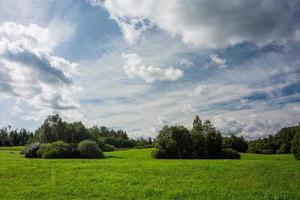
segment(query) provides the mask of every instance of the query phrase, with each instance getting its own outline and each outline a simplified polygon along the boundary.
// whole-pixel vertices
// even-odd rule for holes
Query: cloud
[[[216,124],[216,128],[222,133],[226,135],[230,135],[233,134],[237,135],[241,135],[247,138],[248,139],[255,139],[269,135],[271,135],[275,134],[278,130],[284,126],[285,125],[281,122],[263,118],[256,115],[252,115],[247,119],[247,123],[241,121],[233,118],[218,118],[218,116],[215,120]]]
[[[265,44],[274,41],[285,41],[295,37],[297,30],[296,20],[299,5],[297,1],[289,0],[285,1],[259,0],[248,1],[238,0],[235,1],[227,0],[220,2],[200,0],[190,0],[186,1],[176,0],[151,0],[153,1],[143,0],[138,1],[132,0],[107,0],[101,5],[110,13],[110,17],[117,22],[121,29],[126,40],[130,43],[135,43],[146,30],[151,30],[153,26],[157,27],[168,32],[174,36],[180,36],[185,43],[197,46],[210,47],[223,47],[247,41],[259,44]],[[99,1],[93,1],[92,5],[100,5]]]
[[[196,86],[192,93],[192,96],[196,97],[201,96],[205,96],[209,95],[218,88],[217,87],[216,85],[199,85],[197,86]]]
[[[171,121],[165,117],[158,117],[158,120],[161,126],[167,125],[171,123]]]
[[[103,5],[101,4],[105,1],[103,0],[87,0],[88,3],[95,7],[98,6]]]
[[[155,67],[151,65],[148,66],[144,64],[142,59],[139,55],[135,54],[123,54],[123,57],[127,59],[127,61],[123,68],[125,72],[130,78],[139,77],[145,80],[146,82],[151,83],[158,80],[163,81],[167,81],[165,80],[171,81],[175,81],[182,77],[183,75],[183,71],[179,69],[176,69],[172,67],[166,68]]]
[[[72,76],[77,73],[77,64],[68,61],[63,58],[59,57],[53,55],[53,49],[57,46],[57,42],[48,29],[37,26],[39,25],[31,24],[26,26],[12,22],[5,22],[0,25],[0,92],[9,97],[16,98],[24,100],[36,109],[48,108],[52,110],[68,110],[77,108],[78,104],[69,96],[76,90],[73,83]]]
[[[222,69],[222,68],[226,68],[227,66],[227,60],[219,57],[217,54],[211,54],[210,57],[211,60],[210,63],[207,64],[208,68],[210,66],[216,66]]]

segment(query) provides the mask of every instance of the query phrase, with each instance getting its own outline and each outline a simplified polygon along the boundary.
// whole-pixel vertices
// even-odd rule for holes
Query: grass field
[[[265,155],[243,154],[241,160],[155,160],[150,157],[151,149],[146,149],[119,151],[107,153],[108,158],[97,160],[85,160],[77,159],[61,160],[25,159],[19,152],[20,148],[0,148],[0,199],[89,199],[118,199],[122,200],[129,199],[211,199],[215,200],[240,199],[300,199],[300,162],[295,160],[292,155]]]

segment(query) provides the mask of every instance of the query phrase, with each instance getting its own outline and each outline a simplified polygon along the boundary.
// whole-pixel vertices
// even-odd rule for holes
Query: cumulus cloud
[[[214,120],[216,124],[216,128],[224,134],[226,135],[237,134],[241,135],[249,139],[255,139],[269,135],[272,135],[276,133],[280,128],[284,126],[285,125],[281,122],[263,118],[256,115],[251,115],[247,120],[247,122],[243,122],[239,120],[233,118],[229,118],[217,117]]]
[[[133,43],[141,37],[142,33],[154,26],[154,25],[174,36],[180,36],[185,43],[207,47],[222,47],[235,44],[246,41],[250,41],[259,44],[263,44],[275,41],[284,41],[295,37],[297,31],[297,27],[293,18],[297,18],[297,1],[289,0],[285,1],[259,0],[248,1],[240,0],[233,1],[227,0],[221,2],[201,0],[190,0],[186,1],[176,0],[142,0],[138,1],[134,0],[106,0],[101,4],[110,14],[111,18],[117,22],[123,32],[125,38],[128,42]],[[90,0],[94,6],[99,5],[101,1],[94,0]]]
[[[53,50],[57,43],[49,30],[34,24],[26,26],[12,22],[5,22],[0,25],[0,92],[10,97],[14,97],[25,100],[36,108],[40,108],[44,107],[53,110],[68,110],[77,108],[78,105],[70,96],[76,89],[73,84],[72,77],[76,72],[77,64],[68,61],[61,57],[53,56]]]
[[[144,64],[142,59],[139,55],[135,54],[123,54],[123,57],[127,59],[127,61],[123,68],[125,72],[130,78],[139,77],[145,80],[146,82],[151,83],[158,80],[163,81],[169,80],[170,81],[175,81],[182,77],[183,76],[183,72],[182,70],[173,68],[174,67],[164,68],[157,67],[150,65],[148,66]]]

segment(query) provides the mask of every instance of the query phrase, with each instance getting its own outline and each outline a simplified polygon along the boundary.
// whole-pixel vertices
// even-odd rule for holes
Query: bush
[[[96,142],[89,140],[84,140],[79,143],[78,148],[77,148],[83,158],[101,158],[105,157],[103,153]]]
[[[240,159],[241,155],[235,150],[231,149],[224,149],[221,155],[221,158],[226,159]]]
[[[109,152],[114,151],[117,149],[112,145],[108,144],[104,144],[100,149],[105,152]]]
[[[30,144],[24,148],[23,152],[25,157],[28,158],[37,158],[39,157],[38,152],[39,148],[40,150],[41,144],[37,142]]]
[[[164,151],[160,149],[155,149],[154,151],[153,149],[151,156],[156,159],[161,159],[168,158],[165,152],[166,151]]]
[[[294,153],[294,157],[298,160],[300,160],[300,132],[298,132],[294,137],[292,141],[292,150],[291,148],[293,155]]]
[[[76,145],[74,145],[68,144],[62,141],[59,141],[48,144],[42,144],[40,148],[37,153],[38,153],[39,156],[43,158],[76,158],[81,156],[77,150]]]
[[[263,151],[262,149],[262,154],[275,154],[276,152],[272,149],[264,149]]]
[[[254,146],[249,146],[249,147],[247,151],[249,153],[260,154],[263,153]]]

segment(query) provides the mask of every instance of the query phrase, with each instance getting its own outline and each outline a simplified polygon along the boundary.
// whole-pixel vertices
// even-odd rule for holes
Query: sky
[[[236,134],[252,139],[275,133],[281,127],[298,124],[300,120],[300,0],[225,0],[221,1],[203,0],[80,0],[8,0],[0,0],[0,126],[11,125],[16,128],[26,128],[34,131],[49,114],[58,113],[67,121],[82,121],[89,127],[96,125],[125,130],[132,137],[150,136],[155,137],[162,126],[182,124],[190,128],[195,115],[199,115],[201,119],[210,119],[224,135]]]

